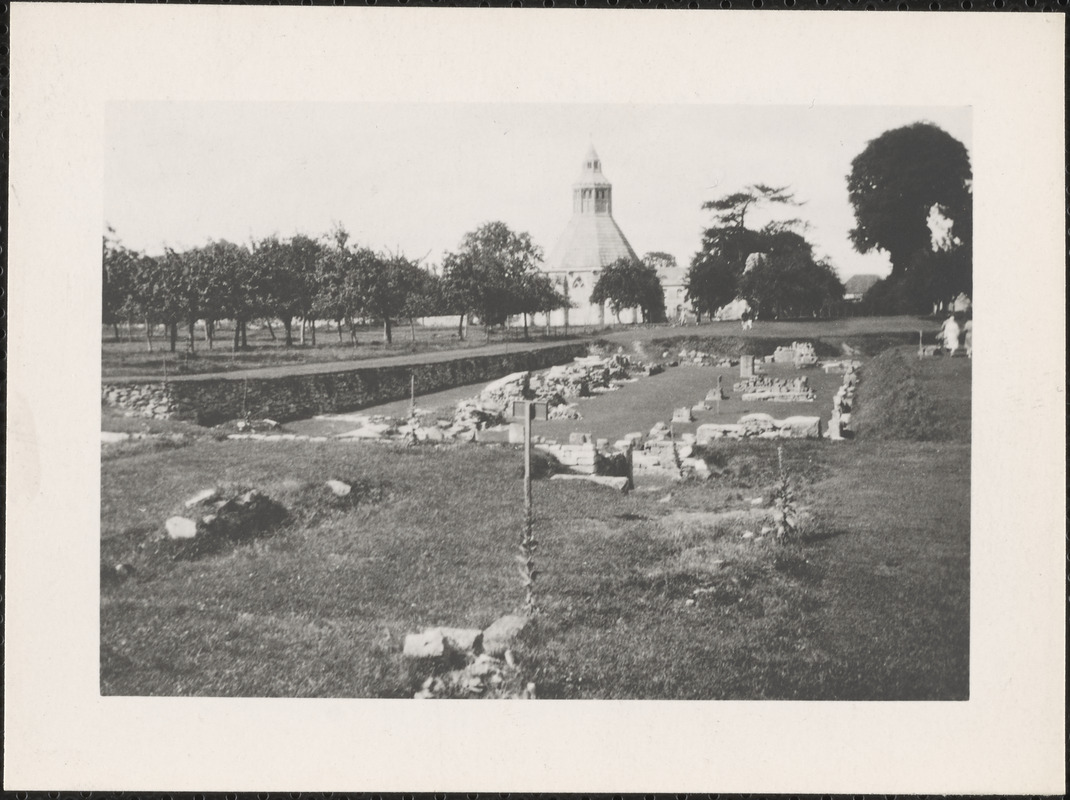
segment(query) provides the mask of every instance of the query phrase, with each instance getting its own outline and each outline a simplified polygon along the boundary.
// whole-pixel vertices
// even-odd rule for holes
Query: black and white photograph
[[[151,7],[16,3],[13,12],[9,268],[10,371],[5,610],[5,788],[240,790],[1045,793],[1064,787],[1065,323],[1063,22],[1058,14],[858,14],[621,10]]]
[[[101,693],[110,694],[494,699],[968,700],[972,316],[972,190],[970,109],[728,106],[147,104],[108,108],[102,259]]]

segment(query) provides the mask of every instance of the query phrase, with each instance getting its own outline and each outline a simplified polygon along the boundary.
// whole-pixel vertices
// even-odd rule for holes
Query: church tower
[[[583,161],[581,174],[572,187],[573,201],[572,217],[542,267],[571,301],[573,308],[563,312],[554,312],[552,324],[605,325],[605,306],[591,304],[590,295],[602,269],[622,257],[638,258],[612,216],[612,185],[602,172],[601,160],[592,145]]]

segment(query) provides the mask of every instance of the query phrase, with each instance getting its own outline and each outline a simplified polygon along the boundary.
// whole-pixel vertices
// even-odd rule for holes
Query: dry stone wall
[[[510,372],[544,369],[586,354],[585,344],[575,343],[534,350],[494,355],[476,355],[422,364],[365,368],[268,378],[244,378],[239,372],[221,376],[192,376],[148,383],[117,381],[102,385],[102,402],[123,409],[132,416],[181,419],[209,426],[242,417],[268,418],[282,422],[328,413],[337,413],[407,398],[410,392],[410,376],[415,376],[416,392],[424,394],[493,379]]]

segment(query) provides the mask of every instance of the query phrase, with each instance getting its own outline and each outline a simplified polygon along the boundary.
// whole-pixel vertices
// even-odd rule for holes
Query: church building
[[[616,321],[606,305],[591,304],[590,296],[601,270],[623,256],[638,260],[637,255],[612,216],[612,186],[603,173],[600,158],[592,146],[584,160],[581,173],[572,188],[573,209],[572,217],[542,266],[558,288],[570,301],[572,308],[552,312],[550,321],[552,325],[603,325]],[[634,322],[639,310],[626,310],[621,313],[622,322]]]

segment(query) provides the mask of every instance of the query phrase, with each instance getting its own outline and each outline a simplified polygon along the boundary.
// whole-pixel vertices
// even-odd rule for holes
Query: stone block
[[[704,479],[710,477],[710,470],[705,460],[700,458],[683,458],[680,463],[684,468],[689,470],[696,476]]]
[[[658,468],[661,464],[660,458],[655,454],[644,451],[633,451],[633,468],[640,470]]]
[[[742,355],[740,358],[740,378],[746,378],[754,375],[754,355]]]
[[[475,431],[475,441],[482,443],[506,443],[510,442],[510,427],[507,425],[501,425]]]
[[[521,634],[529,622],[529,618],[519,615],[511,614],[500,617],[483,631],[483,651],[492,657],[500,657],[508,650],[515,646]]]
[[[592,435],[588,433],[572,432],[569,436],[569,445],[575,445],[584,444],[592,441]]]
[[[738,437],[742,435],[743,426],[737,423],[706,423],[699,426],[696,431],[696,443],[701,445],[707,444],[712,440],[729,437]]]
[[[512,444],[523,444],[525,440],[524,429],[524,423],[510,423],[508,427],[508,441]]]
[[[559,473],[551,476],[551,480],[579,480],[605,486],[621,492],[627,492],[630,486],[628,477],[618,476],[580,475]]]
[[[172,516],[165,521],[165,529],[170,539],[191,539],[196,537],[198,532],[198,527],[196,521],[187,517],[177,516]]]
[[[333,479],[327,481],[326,484],[333,494],[339,497],[344,497],[349,495],[352,490],[352,486],[345,482]]]
[[[459,652],[477,654],[482,651],[482,644],[483,632],[478,629],[470,629],[446,627],[442,627],[437,629],[441,634],[446,646]]]
[[[438,658],[444,656],[447,651],[447,645],[441,629],[432,629],[422,633],[406,635],[403,645],[403,655],[408,658]]]
[[[218,499],[221,492],[216,488],[202,490],[184,502],[184,507],[190,508],[196,505],[206,503]]]
[[[792,438],[821,438],[821,422],[820,417],[812,416],[793,416],[780,421],[780,427],[791,432]]]
[[[691,407],[676,408],[673,413],[672,422],[689,423],[694,421]]]

